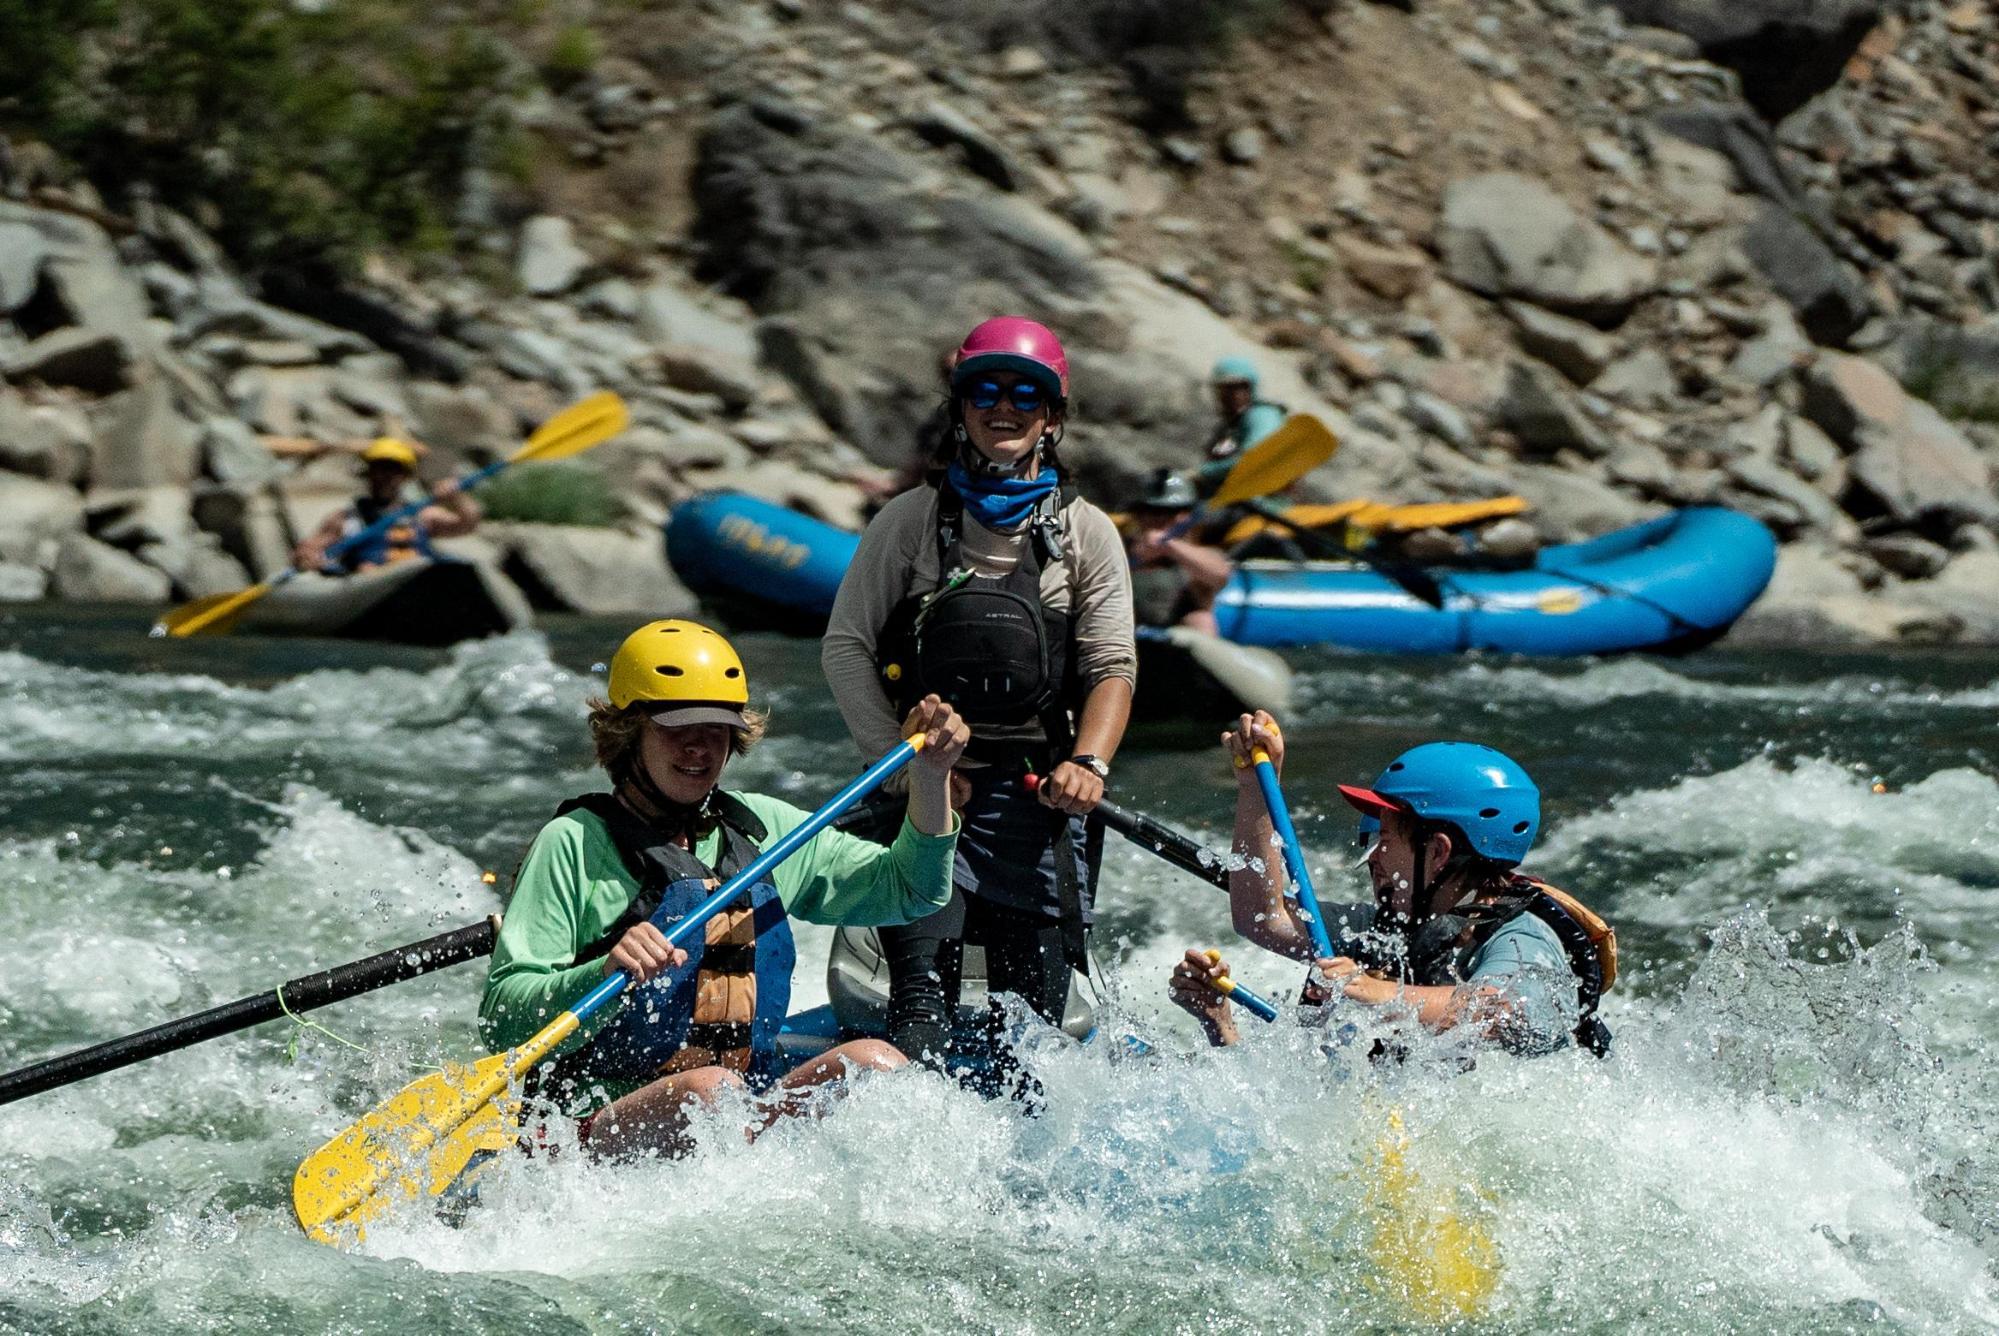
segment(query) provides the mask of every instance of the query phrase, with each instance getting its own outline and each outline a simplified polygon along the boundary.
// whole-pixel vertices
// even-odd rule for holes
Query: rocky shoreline
[[[692,604],[665,566],[658,527],[673,502],[707,487],[737,487],[851,525],[870,486],[902,463],[937,396],[937,353],[978,314],[1021,308],[1055,323],[1075,349],[1078,418],[1065,450],[1091,490],[1116,503],[1153,464],[1189,462],[1205,428],[1204,371],[1224,352],[1256,357],[1267,397],[1326,416],[1345,444],[1310,483],[1318,496],[1418,501],[1519,493],[1550,540],[1590,535],[1674,505],[1725,503],[1758,516],[1784,540],[1776,579],[1731,644],[1999,643],[1999,22],[1988,5],[1958,3],[1709,4],[1686,0],[1296,5],[1158,91],[1135,63],[1080,65],[1039,18],[984,50],[922,0],[867,4],[690,5],[675,56],[607,58],[558,97],[527,98],[510,113],[564,153],[572,183],[614,178],[653,154],[648,232],[608,207],[537,208],[481,225],[491,263],[440,274],[381,257],[336,287],[308,290],[242,271],[194,221],[141,197],[121,207],[21,143],[0,161],[0,598],[166,602],[236,589],[283,566],[292,540],[353,491],[348,457],[291,458],[271,444],[405,432],[430,446],[425,475],[438,478],[502,455],[550,412],[599,387],[626,396],[634,427],[581,461],[608,482],[623,514],[610,526],[494,522],[468,543],[517,576],[542,605],[607,613],[680,611]]]

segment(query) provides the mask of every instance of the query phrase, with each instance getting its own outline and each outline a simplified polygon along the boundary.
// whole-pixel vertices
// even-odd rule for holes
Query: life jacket
[[[878,671],[885,692],[903,714],[931,692],[953,705],[974,728],[968,758],[1018,774],[1029,769],[1039,774],[1073,753],[1082,692],[1072,615],[1044,606],[1040,581],[1045,564],[1066,557],[1060,514],[1079,494],[1066,482],[1039,501],[1027,523],[1028,537],[1012,570],[1002,578],[976,575],[963,556],[964,501],[947,479],[939,481],[936,537],[940,582],[932,592],[907,596],[892,609],[878,637]],[[1104,831],[1097,819],[1084,823],[1083,876],[1078,877],[1071,818],[1051,810],[1048,835],[1054,852],[1056,898],[1066,960],[1080,972],[1089,970],[1083,897],[1095,891]]]
[[[766,878],[708,921],[705,932],[682,944],[690,959],[686,967],[661,974],[630,991],[616,1015],[584,1046],[549,1064],[542,1088],[573,1089],[596,1081],[642,1081],[707,1065],[721,1065],[746,1074],[755,1085],[775,1077],[779,1063],[775,1041],[788,1011],[796,951],[787,915],[776,887]],[[666,909],[667,928],[711,895],[718,880],[733,876],[755,858],[768,829],[740,799],[716,789],[707,806],[722,835],[719,858],[712,868],[630,811],[610,793],[593,793],[563,802],[556,815],[584,809],[602,820],[640,892],[601,936],[577,950],[577,963],[603,958],[630,928]]]
[[[1504,895],[1466,907],[1463,912],[1438,916],[1423,924],[1409,941],[1373,929],[1373,906],[1341,906],[1348,938],[1337,947],[1368,968],[1417,986],[1455,985],[1469,979],[1474,958],[1500,929],[1528,912],[1548,925],[1562,944],[1578,988],[1578,1018],[1573,1034],[1579,1046],[1601,1057],[1609,1052],[1611,1033],[1597,1013],[1603,995],[1615,984],[1617,960],[1615,928],[1572,895],[1540,879],[1516,875]]]
[[[434,559],[436,555],[426,526],[421,522],[420,515],[414,515],[364,542],[344,551],[337,559],[339,566],[346,571],[416,559]],[[368,496],[355,498],[344,522],[341,537],[345,538],[361,532],[392,510],[400,507],[404,502],[381,503]]]
[[[1065,557],[1060,511],[1077,496],[1067,483],[1041,500],[1027,523],[1028,538],[1011,572],[999,578],[974,574],[963,555],[964,502],[947,480],[938,484],[937,549],[941,581],[935,590],[906,597],[892,609],[878,638],[878,670],[886,694],[902,713],[933,692],[954,706],[975,730],[968,754],[977,761],[1039,768],[1070,753],[1080,684],[1076,676],[1073,616],[1044,606],[1040,581],[1045,564]]]
[[[1224,421],[1219,421],[1205,447],[1206,456],[1212,460],[1232,458],[1243,449],[1238,434],[1252,411],[1259,407],[1274,408],[1282,418],[1291,415],[1287,404],[1260,399],[1254,399],[1243,411]]]

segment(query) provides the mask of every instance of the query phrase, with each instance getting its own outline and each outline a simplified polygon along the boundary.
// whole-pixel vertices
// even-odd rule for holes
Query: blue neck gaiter
[[[970,513],[983,526],[992,531],[1011,532],[1026,523],[1039,502],[1059,487],[1060,478],[1057,470],[1044,466],[1035,478],[1000,477],[992,478],[974,475],[955,459],[948,467],[947,477]]]

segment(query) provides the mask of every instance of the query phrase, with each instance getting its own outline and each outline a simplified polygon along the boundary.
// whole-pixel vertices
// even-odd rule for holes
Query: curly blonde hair
[[[588,701],[588,724],[597,762],[616,782],[622,782],[630,773],[635,762],[649,711],[640,706],[615,707],[605,698],[593,698]],[[761,740],[767,730],[768,716],[766,712],[745,708],[743,712],[744,726],[731,729],[731,756],[746,754]]]

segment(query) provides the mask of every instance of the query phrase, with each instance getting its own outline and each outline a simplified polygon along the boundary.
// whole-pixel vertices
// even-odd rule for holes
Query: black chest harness
[[[1041,593],[1042,571],[1066,556],[1059,511],[1077,495],[1066,484],[1042,499],[1027,522],[1028,536],[1013,570],[1001,578],[975,575],[963,555],[964,504],[947,481],[939,485],[936,541],[941,583],[929,593],[905,597],[891,612],[879,638],[879,671],[886,694],[904,713],[931,692],[953,705],[975,729],[969,753],[976,761],[1041,768],[1068,755],[1074,744],[1073,711],[1077,705],[1073,616],[1044,606]]]

